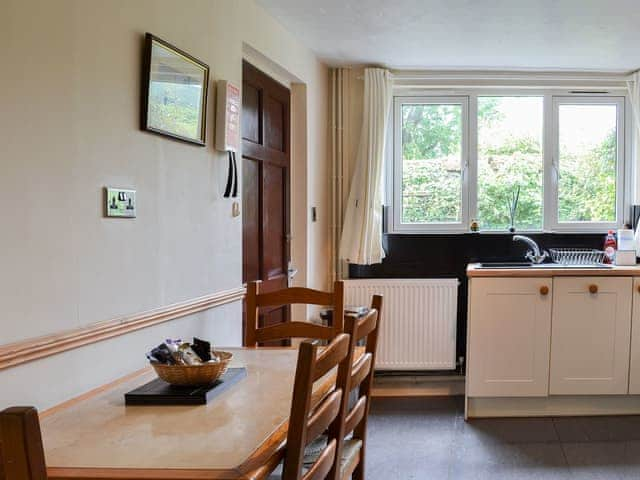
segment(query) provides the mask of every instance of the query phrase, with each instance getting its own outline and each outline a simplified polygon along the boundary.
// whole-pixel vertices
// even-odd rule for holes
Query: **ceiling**
[[[392,68],[421,69],[572,70],[627,71],[640,68],[640,0],[256,0],[285,27],[330,65],[379,64]]]

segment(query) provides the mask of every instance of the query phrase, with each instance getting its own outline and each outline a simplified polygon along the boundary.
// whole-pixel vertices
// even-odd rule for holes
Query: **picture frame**
[[[146,33],[145,40],[142,79],[141,112],[141,126],[142,130],[201,146],[205,146],[206,138],[207,97],[209,86],[209,66],[196,58],[150,33]]]

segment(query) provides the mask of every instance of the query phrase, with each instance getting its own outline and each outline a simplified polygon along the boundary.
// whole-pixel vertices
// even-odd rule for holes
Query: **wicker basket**
[[[226,372],[228,365],[232,358],[232,353],[221,351],[212,352],[221,360],[218,362],[210,362],[199,365],[170,365],[155,363],[151,364],[155,370],[159,378],[170,384],[180,386],[195,386],[208,385],[216,381]]]

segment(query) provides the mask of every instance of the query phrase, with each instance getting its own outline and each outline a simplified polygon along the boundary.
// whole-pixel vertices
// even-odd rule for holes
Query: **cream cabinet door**
[[[550,376],[550,395],[568,394],[626,394],[628,389],[629,355],[631,328],[632,279],[619,277],[568,277],[554,279],[553,309]]]
[[[631,344],[631,357],[629,384],[629,393],[635,395],[640,394],[640,278],[634,278],[633,283],[632,303],[633,305],[632,309]]]
[[[467,395],[473,397],[547,396],[548,392],[548,376],[551,322],[552,282],[551,278],[473,278],[470,283],[468,349]]]

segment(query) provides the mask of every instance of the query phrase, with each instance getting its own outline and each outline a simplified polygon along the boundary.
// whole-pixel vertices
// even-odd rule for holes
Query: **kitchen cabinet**
[[[631,331],[632,279],[620,277],[581,277],[559,277],[553,280],[553,304],[549,391],[549,395],[603,395],[628,393],[629,355]]]
[[[519,397],[546,396],[548,392],[548,382],[552,308],[552,278],[473,278],[470,283],[467,394],[473,397]]]
[[[633,281],[632,306],[631,346],[630,359],[629,388],[629,394],[640,395],[640,278],[635,277]]]

